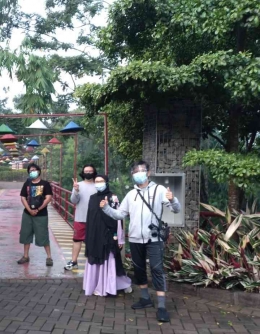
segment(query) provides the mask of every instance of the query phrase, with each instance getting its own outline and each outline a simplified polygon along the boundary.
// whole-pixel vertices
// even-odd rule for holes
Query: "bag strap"
[[[156,213],[153,210],[153,209],[155,198],[156,193],[158,185],[157,184],[154,192],[154,194],[152,204],[152,208],[150,205],[145,199],[143,195],[142,195],[140,190],[137,190],[138,194],[139,194],[143,201],[149,209],[151,213],[155,216],[159,224],[159,228],[160,226],[160,220]]]

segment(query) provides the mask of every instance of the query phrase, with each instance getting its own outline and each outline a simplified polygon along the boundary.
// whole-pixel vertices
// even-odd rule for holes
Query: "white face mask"
[[[37,170],[35,171],[31,171],[29,174],[29,175],[31,179],[35,179],[39,176],[39,172]]]
[[[107,187],[105,182],[101,182],[103,183],[95,183],[95,187],[97,190],[97,191],[101,192],[105,190],[106,188]]]
[[[146,182],[148,178],[147,176],[147,172],[138,172],[134,174],[133,173],[133,178],[135,183],[137,184],[141,184],[140,185],[145,183]]]

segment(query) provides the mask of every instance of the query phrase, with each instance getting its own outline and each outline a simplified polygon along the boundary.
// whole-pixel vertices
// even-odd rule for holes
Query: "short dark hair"
[[[41,175],[41,169],[37,164],[33,163],[32,163],[28,165],[27,169],[27,173],[29,174],[30,168],[34,167],[35,169],[39,171],[39,175]]]
[[[148,172],[150,169],[150,168],[149,164],[145,161],[144,160],[140,160],[135,162],[131,165],[131,172],[140,165],[145,165],[145,166]]]
[[[83,175],[84,173],[84,169],[87,167],[92,167],[94,171],[94,174],[93,179],[96,177],[97,173],[97,171],[93,164],[85,164],[82,169],[81,173],[79,175],[83,180],[85,179]]]

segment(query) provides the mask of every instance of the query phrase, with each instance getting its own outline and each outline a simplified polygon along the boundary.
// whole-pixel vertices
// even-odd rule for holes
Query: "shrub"
[[[211,205],[201,204],[208,210],[218,215],[218,219],[213,221],[208,218],[208,230],[199,229],[192,233],[181,229],[175,236],[179,244],[170,246],[170,251],[172,255],[168,257],[165,263],[168,270],[168,278],[176,282],[186,282],[195,285],[213,286],[225,289],[230,289],[235,287],[249,291],[259,291],[260,287],[260,214],[244,213],[240,213],[235,211],[231,213],[228,209],[224,213]]]

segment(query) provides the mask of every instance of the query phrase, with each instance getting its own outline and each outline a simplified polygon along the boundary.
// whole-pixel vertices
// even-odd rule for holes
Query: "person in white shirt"
[[[135,281],[140,287],[141,293],[141,297],[139,301],[131,306],[134,309],[139,309],[153,307],[154,305],[148,292],[148,283],[146,271],[146,255],[149,259],[153,285],[157,293],[158,303],[157,320],[161,322],[167,322],[170,320],[169,315],[165,307],[165,299],[166,283],[163,265],[163,242],[158,238],[158,234],[155,235],[153,227],[160,225],[156,217],[161,217],[163,205],[169,208],[172,212],[177,213],[180,211],[180,204],[177,198],[173,194],[170,189],[149,181],[150,172],[148,163],[144,161],[138,161],[132,165],[131,172],[135,185],[133,190],[129,191],[123,200],[119,208],[115,210],[109,206],[106,198],[100,202],[100,206],[106,214],[114,219],[123,219],[128,216],[130,216],[129,232],[128,233],[132,260],[134,267]],[[145,204],[144,199],[152,208],[154,213],[152,213],[148,206]]]
[[[73,179],[73,187],[71,197],[70,199],[72,203],[76,205],[75,216],[73,228],[74,228],[73,243],[72,254],[72,258],[63,269],[68,270],[78,269],[78,264],[77,260],[82,246],[82,242],[85,241],[86,225],[87,224],[86,219],[87,215],[90,196],[97,192],[95,186],[94,180],[97,174],[96,168],[91,164],[87,164],[82,168],[82,172],[79,174],[84,181],[78,182],[77,183],[77,179]]]

